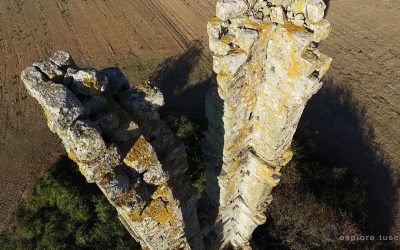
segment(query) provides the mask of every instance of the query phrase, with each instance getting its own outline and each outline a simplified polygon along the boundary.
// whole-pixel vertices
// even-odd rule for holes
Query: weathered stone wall
[[[95,182],[118,211],[120,219],[135,239],[146,249],[203,249],[202,240],[199,236],[199,226],[196,209],[196,195],[186,175],[187,163],[185,148],[160,119],[157,109],[163,104],[163,98],[158,89],[147,83],[137,84],[131,88],[127,80],[117,68],[110,68],[99,71],[92,69],[79,69],[68,53],[59,51],[47,61],[35,63],[22,72],[21,77],[28,91],[42,106],[50,129],[60,137],[71,159],[75,161],[88,182]]]
[[[320,0],[217,0],[216,17],[208,21],[209,46],[213,53],[213,68],[217,76],[216,92],[209,94],[207,105],[207,114],[209,121],[209,128],[206,138],[207,187],[204,200],[216,209],[208,215],[212,220],[205,231],[209,231],[207,239],[209,247],[223,248],[229,245],[238,248],[249,248],[249,242],[255,228],[267,220],[264,214],[267,204],[272,201],[271,190],[278,184],[280,177],[280,169],[290,161],[292,156],[290,145],[302,112],[309,98],[318,91],[321,86],[320,80],[329,67],[331,59],[319,52],[317,44],[328,35],[330,30],[330,23],[323,18],[326,5]]]
[[[45,112],[49,128],[61,138],[70,158],[76,162],[88,182],[95,182],[118,211],[119,217],[130,233],[145,249],[203,249],[203,235],[208,248],[222,249],[230,246],[241,249],[250,248],[250,239],[255,228],[266,221],[264,213],[267,206],[272,201],[271,191],[279,182],[281,168],[291,160],[292,154],[290,145],[302,112],[309,98],[321,88],[321,79],[329,67],[331,59],[318,51],[318,43],[329,34],[331,24],[323,18],[325,6],[322,0],[217,0],[217,16],[208,22],[209,45],[214,54],[213,69],[217,75],[217,82],[208,96],[206,109],[209,125],[204,145],[204,150],[207,169],[207,186],[199,208],[201,225],[201,233],[196,208],[196,196],[186,175],[187,167],[186,153],[184,147],[161,120],[157,110],[163,103],[163,98],[159,90],[148,83],[136,84],[133,88],[118,69],[110,68],[99,71],[79,68],[68,53],[59,50],[49,61],[35,63],[22,72],[21,77],[28,91],[39,103]]]

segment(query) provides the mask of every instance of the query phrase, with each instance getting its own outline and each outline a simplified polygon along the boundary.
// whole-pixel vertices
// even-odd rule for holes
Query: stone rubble
[[[201,218],[204,231],[206,235],[207,248],[223,249],[229,246],[239,249],[250,248],[250,239],[255,228],[267,221],[264,213],[268,204],[272,201],[271,191],[278,184],[280,177],[280,169],[290,161],[292,156],[290,145],[302,112],[309,98],[321,88],[321,78],[329,68],[331,59],[320,52],[317,46],[319,42],[327,37],[330,31],[330,23],[324,19],[325,5],[322,0],[218,0],[216,6],[216,16],[209,21],[207,27],[210,49],[213,53],[213,69],[217,76],[216,89],[207,98],[207,114],[209,125],[204,147],[207,169],[207,182],[204,203],[216,210]]]
[[[92,69],[79,69],[69,54],[63,51],[58,51],[48,61],[35,63],[22,72],[21,78],[27,90],[39,103],[43,109],[50,129],[60,137],[70,158],[77,163],[81,172],[89,182],[95,182],[118,212],[120,219],[134,238],[139,241],[144,249],[203,249],[196,209],[197,196],[190,184],[186,171],[188,167],[184,145],[179,141],[160,119],[157,109],[164,104],[163,97],[159,90],[148,83],[143,83],[130,87],[127,80],[117,68],[110,68],[99,71]]]

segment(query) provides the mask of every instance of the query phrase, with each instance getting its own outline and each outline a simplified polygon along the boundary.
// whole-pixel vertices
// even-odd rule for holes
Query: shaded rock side
[[[118,68],[110,68],[99,71],[92,69],[79,69],[68,52],[58,51],[47,61],[35,63],[22,72],[21,78],[30,95],[36,99],[43,109],[50,129],[60,137],[70,158],[76,162],[88,182],[96,183],[117,211],[122,222],[134,238],[139,241],[144,249],[203,249],[203,243],[199,233],[199,226],[196,209],[196,194],[191,186],[186,173],[188,167],[184,145],[179,141],[160,119],[157,108],[163,105],[163,97],[159,90],[148,83],[143,83],[130,87],[127,80]]]
[[[292,159],[291,142],[306,103],[321,87],[321,78],[329,68],[332,59],[319,52],[318,43],[330,33],[330,23],[324,19],[325,5],[322,0],[218,0],[216,15],[208,23],[209,46],[213,53],[213,69],[217,76],[217,82],[214,92],[209,95],[207,101],[207,114],[209,125],[204,148],[207,168],[207,184],[204,200],[216,210],[207,214],[209,223],[203,226],[207,236],[208,248],[224,248],[228,246],[241,249],[250,247],[249,241],[255,228],[266,221],[265,210],[268,204],[272,201],[271,192],[280,180],[280,170]]]

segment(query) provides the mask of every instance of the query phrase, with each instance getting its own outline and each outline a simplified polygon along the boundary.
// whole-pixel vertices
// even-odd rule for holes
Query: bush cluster
[[[0,235],[0,249],[117,249],[140,249],[138,245],[131,237],[120,222],[116,212],[95,184],[88,184],[78,170],[76,165],[70,160],[64,156],[42,176],[38,179],[25,196],[18,209],[15,220],[11,226]]]
[[[364,186],[348,167],[322,159],[316,148],[305,131],[298,132],[293,145],[294,157],[290,164],[282,170],[281,182],[273,191],[273,202],[266,208],[267,223],[256,229],[251,242],[259,249],[345,249],[352,248],[359,249],[376,248],[395,249],[391,246],[373,242],[349,242],[337,240],[340,235],[361,235],[375,225],[367,212]],[[139,249],[139,245],[130,236],[119,221],[115,209],[111,206],[95,184],[88,184],[79,172],[76,165],[66,157],[62,157],[58,162],[39,178],[24,198],[18,210],[14,224],[0,236],[0,249]],[[205,171],[201,147],[205,126],[201,126],[185,116],[171,115],[166,118],[167,124],[184,143],[188,154],[189,172],[193,185],[201,194],[205,185]]]
[[[349,241],[341,240],[340,236],[353,235],[369,235],[374,230],[375,222],[368,212],[365,188],[362,182],[355,175],[349,166],[344,166],[338,163],[328,161],[322,157],[315,145],[310,139],[309,130],[299,130],[296,135],[292,147],[294,155],[292,161],[282,169],[281,183],[272,191],[273,200],[266,210],[267,223],[258,228],[253,235],[253,242],[260,249],[359,249],[395,249],[390,244],[382,242],[364,241]]]
[[[190,119],[186,116],[178,115],[168,115],[166,119],[167,124],[171,129],[182,141],[185,145],[187,154],[189,169],[189,174],[193,185],[197,190],[200,195],[205,189],[205,183],[206,179],[205,174],[205,168],[203,160],[202,148],[203,132],[204,128],[194,121]]]

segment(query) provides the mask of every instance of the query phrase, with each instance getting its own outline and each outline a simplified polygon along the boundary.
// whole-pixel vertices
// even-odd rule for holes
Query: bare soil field
[[[201,114],[207,82],[211,75],[209,70],[197,80],[181,75],[192,72],[194,67],[204,67],[211,64],[207,46],[206,20],[214,14],[216,0],[3,0],[0,3],[0,212],[0,230],[6,226],[26,187],[64,152],[60,142],[47,128],[41,109],[27,94],[19,79],[19,72],[36,60],[45,59],[58,49],[70,51],[79,65],[99,68],[118,65],[132,82],[139,81],[151,76],[153,71],[167,65],[175,63],[172,74],[179,74],[180,86],[170,80],[162,85],[175,99],[167,97],[167,105],[172,102],[174,107],[185,106],[191,108],[191,112]],[[351,166],[367,186],[370,208],[381,222],[383,232],[400,234],[399,172],[400,166],[400,2],[396,0],[329,0],[327,18],[333,24],[333,30],[329,38],[321,43],[321,50],[334,59],[322,91],[312,99],[305,112],[301,126],[308,126],[314,131],[313,136],[326,156],[339,163]],[[205,47],[193,64],[188,66],[185,60],[194,59],[188,51],[195,44]],[[197,105],[188,102],[195,97],[203,100],[194,101]]]

